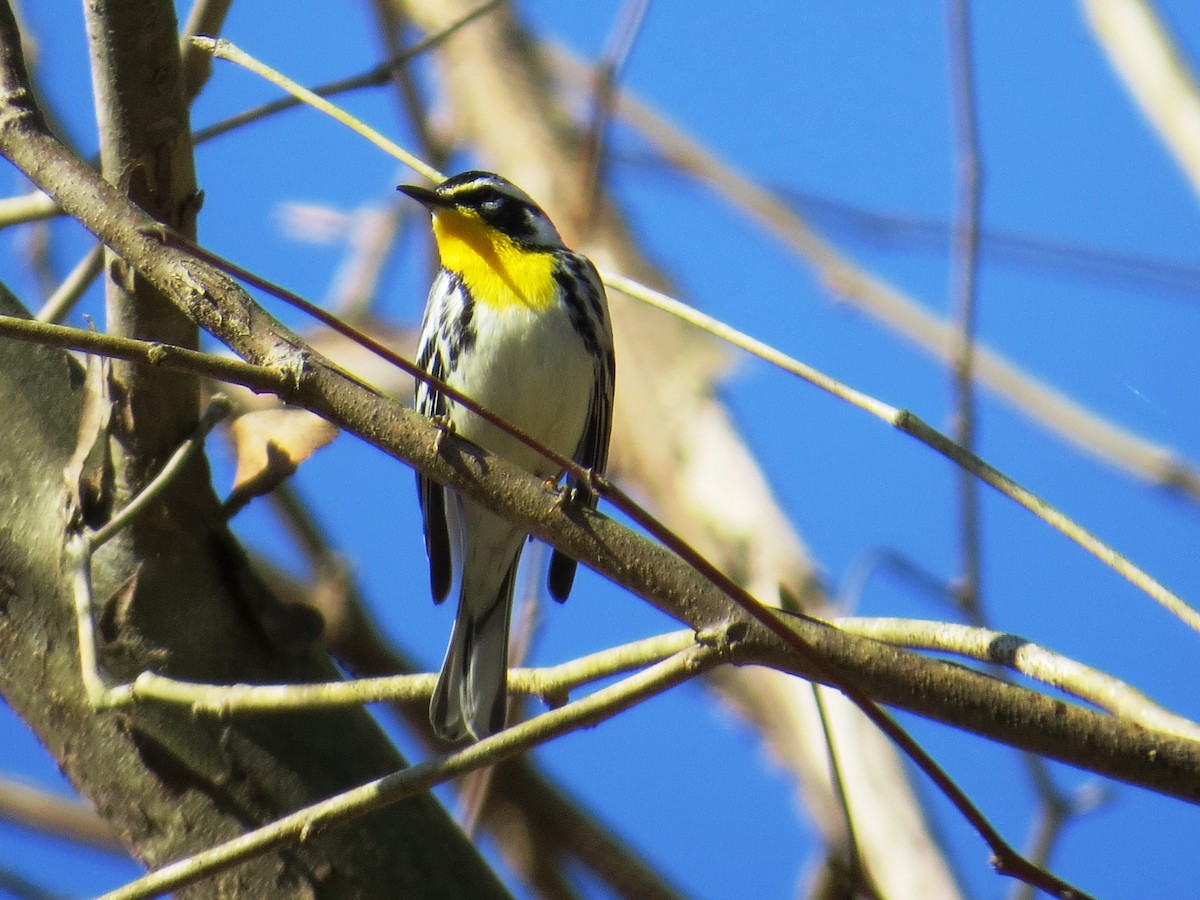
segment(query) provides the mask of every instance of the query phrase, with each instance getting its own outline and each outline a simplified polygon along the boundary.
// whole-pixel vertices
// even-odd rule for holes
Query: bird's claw
[[[455,427],[452,421],[447,414],[443,413],[432,417],[432,421],[438,427],[438,432],[435,438],[434,448],[436,453],[440,454],[444,443],[447,438],[455,434]]]

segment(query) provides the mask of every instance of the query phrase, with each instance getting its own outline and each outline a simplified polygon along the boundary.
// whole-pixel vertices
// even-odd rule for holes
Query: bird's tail
[[[445,741],[459,741],[468,737],[480,740],[504,728],[507,700],[508,639],[516,570],[520,555],[520,544],[496,590],[492,573],[476,573],[492,583],[481,586],[473,583],[472,566],[464,572],[457,613],[448,649],[430,705],[430,720],[435,732]]]

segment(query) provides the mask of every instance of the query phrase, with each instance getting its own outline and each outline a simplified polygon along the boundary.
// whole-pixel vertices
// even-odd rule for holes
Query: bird
[[[525,192],[498,174],[474,170],[452,176],[431,188],[404,184],[396,188],[428,209],[440,263],[428,296],[416,360],[419,367],[585,470],[603,476],[607,466],[615,385],[613,338],[606,294],[597,270],[587,257],[566,247],[549,217]],[[528,535],[491,511],[418,473],[417,482],[433,599],[438,604],[448,598],[457,569],[459,588],[457,614],[430,706],[430,721],[436,734],[445,741],[480,740],[504,729],[507,710],[508,641],[516,571]],[[415,395],[417,409],[453,433],[543,479],[558,483],[562,467],[418,378]],[[577,561],[554,549],[548,569],[547,590],[556,601],[565,601],[574,581]],[[598,500],[586,479],[569,477],[563,497],[594,509]]]

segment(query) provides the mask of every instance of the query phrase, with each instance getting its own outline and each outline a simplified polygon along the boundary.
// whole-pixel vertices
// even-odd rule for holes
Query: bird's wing
[[[453,563],[446,505],[445,489],[436,482],[417,472],[417,490],[422,514],[426,548],[430,566],[431,591],[436,604],[444,601],[450,592],[453,575]],[[441,323],[447,290],[453,290],[453,285],[446,283],[442,272],[433,284],[423,323],[417,359],[418,367],[439,380],[445,380],[447,373],[446,354]],[[444,418],[447,412],[445,397],[428,383],[418,380],[415,387],[416,409],[430,418]]]
[[[603,285],[595,268],[585,256],[571,253],[568,262],[583,292],[581,310],[587,313],[576,318],[576,325],[587,348],[595,360],[595,374],[585,428],[573,455],[574,461],[582,468],[603,476],[607,466],[615,389],[615,362],[611,326]],[[572,586],[577,562],[556,549],[552,556],[548,576],[548,588],[552,597],[561,602],[566,599]],[[568,481],[572,496],[589,508],[595,508],[598,498],[587,483],[572,476]]]

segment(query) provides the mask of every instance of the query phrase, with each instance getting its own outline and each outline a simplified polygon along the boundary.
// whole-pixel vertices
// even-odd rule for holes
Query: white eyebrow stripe
[[[483,187],[489,187],[498,191],[503,194],[508,194],[509,191],[495,179],[487,176],[480,176],[468,182],[455,185],[445,192],[445,196],[452,198],[461,194],[469,193]]]

